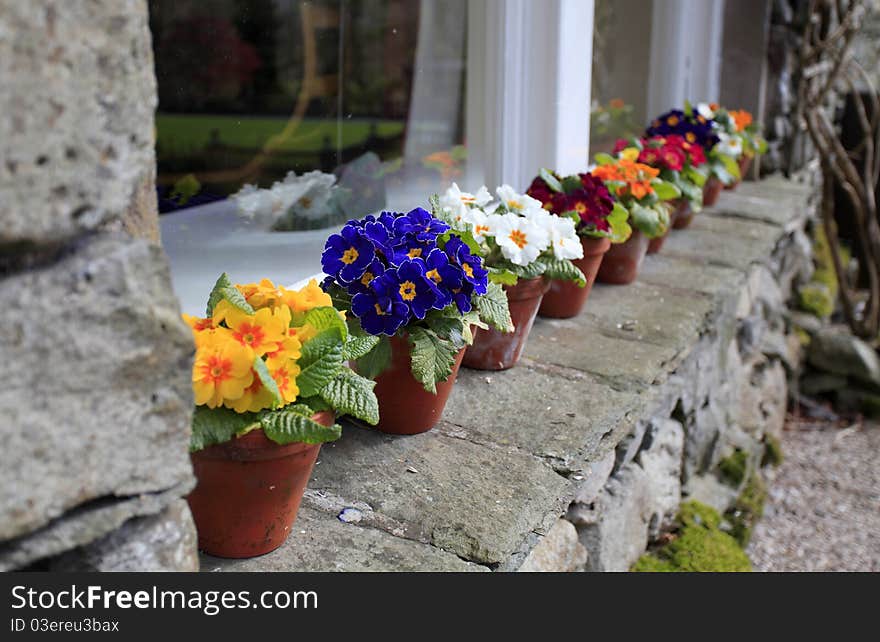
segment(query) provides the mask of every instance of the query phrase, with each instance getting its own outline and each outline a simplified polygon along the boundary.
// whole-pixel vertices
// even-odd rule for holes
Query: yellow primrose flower
[[[272,352],[266,354],[266,358],[267,362],[272,362],[280,360],[295,360],[301,358],[301,352],[302,344],[296,333],[296,329],[291,329],[288,335],[282,342],[278,344],[278,349]]]
[[[254,374],[254,379],[251,385],[245,389],[241,397],[235,400],[228,400],[224,402],[225,406],[234,410],[239,413],[252,412],[256,412],[271,407],[273,402],[272,396],[262,384],[258,377]]]
[[[281,303],[283,299],[283,288],[277,287],[271,280],[263,278],[259,283],[255,283],[236,286],[251,306],[257,309],[268,307],[275,307]]]
[[[185,314],[181,314],[183,319],[190,327],[196,333],[206,330],[214,329],[216,325],[213,318],[201,318]]]
[[[206,334],[196,352],[192,378],[195,403],[213,408],[220,406],[226,400],[239,399],[253,382],[252,362],[253,363],[252,351],[233,339],[226,333],[214,331]]]
[[[332,306],[332,301],[329,295],[322,290],[315,279],[311,279],[306,286],[297,291],[289,290],[283,290],[283,300],[290,308],[294,315],[306,312],[314,308]]]
[[[634,147],[627,147],[620,152],[620,157],[632,161],[636,161],[638,158],[640,153],[638,149]]]
[[[275,381],[285,404],[295,401],[299,393],[299,389],[296,383],[296,377],[300,374],[300,369],[294,360],[288,359],[280,359],[278,360],[271,360],[267,362],[270,373]]]
[[[232,331],[232,337],[242,345],[248,347],[254,356],[261,356],[277,350],[280,343],[288,336],[289,309],[285,315],[284,310],[279,310],[279,314],[268,308],[257,309],[254,315],[250,315],[230,306],[229,310],[225,311],[224,321]]]

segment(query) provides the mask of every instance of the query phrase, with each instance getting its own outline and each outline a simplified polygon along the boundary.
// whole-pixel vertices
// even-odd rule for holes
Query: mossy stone
[[[748,454],[744,451],[740,449],[736,449],[732,454],[719,462],[718,467],[724,481],[730,485],[736,487],[740,485],[746,477],[748,469]]]
[[[643,555],[631,569],[636,572],[748,572],[752,570],[748,557],[733,537],[720,530],[721,516],[712,508],[695,501],[690,501],[681,506],[679,517],[681,527],[676,537],[669,543],[653,552]]]
[[[728,522],[731,526],[731,535],[743,548],[749,543],[754,526],[762,516],[767,494],[765,485],[760,475],[756,472],[752,474],[734,505],[725,515]]]
[[[764,441],[764,452],[762,456],[761,465],[762,467],[770,465],[777,467],[783,462],[784,456],[781,445],[780,440],[772,435],[766,435]]]

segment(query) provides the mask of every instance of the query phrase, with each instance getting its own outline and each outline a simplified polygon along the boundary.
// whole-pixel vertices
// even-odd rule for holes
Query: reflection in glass
[[[159,98],[156,121],[157,181],[164,244],[172,262],[175,286],[188,312],[220,271],[228,270],[235,282],[247,282],[269,274],[280,283],[291,283],[317,271],[324,230],[373,211],[427,206],[427,197],[475,172],[468,165],[464,138],[467,0],[149,0]]]

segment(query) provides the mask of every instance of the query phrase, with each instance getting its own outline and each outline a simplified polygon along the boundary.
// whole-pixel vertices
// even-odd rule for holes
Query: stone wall
[[[800,345],[792,336],[785,304],[797,283],[810,277],[812,247],[805,231],[814,214],[813,185],[773,178],[744,184],[696,217],[690,229],[673,232],[660,254],[647,257],[638,280],[629,286],[596,285],[581,316],[566,320],[537,319],[519,366],[499,373],[462,369],[439,426],[425,434],[398,438],[347,424],[340,440],[323,448],[288,543],[264,556],[249,560],[201,559],[204,570],[335,570],[534,571],[625,570],[671,525],[683,499],[696,498],[724,510],[758,465],[768,437],[781,431],[787,399],[787,375],[797,367]]]
[[[0,243],[0,381],[3,448],[0,452],[0,569],[49,568],[108,570],[197,569],[193,523],[182,497],[193,484],[187,449],[192,401],[189,382],[193,345],[172,291],[166,258],[158,244],[156,202],[152,187],[155,168],[153,126],[156,92],[145,0],[97,0],[90,2],[0,0]]]

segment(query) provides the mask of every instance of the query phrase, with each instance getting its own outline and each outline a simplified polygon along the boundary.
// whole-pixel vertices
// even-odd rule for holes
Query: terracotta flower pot
[[[412,374],[410,346],[406,338],[395,336],[390,339],[392,350],[391,365],[377,377],[375,391],[379,404],[380,423],[375,427],[384,433],[403,435],[419,434],[428,431],[439,421],[455,381],[464,353],[464,348],[458,354],[451,374],[445,381],[436,383],[437,394],[433,394],[425,390],[421,382],[417,381]]]
[[[187,498],[197,527],[199,549],[214,556],[229,558],[246,558],[265,554],[281,546],[288,536],[320,449],[320,444],[295,443],[280,445],[267,438],[262,430],[258,429],[225,443],[211,446],[190,455],[198,485]],[[320,412],[311,417],[317,422],[329,427],[336,420],[333,412]]]
[[[682,198],[675,201],[676,208],[673,214],[673,220],[672,227],[675,229],[684,229],[690,226],[695,216],[690,203],[687,199]]]
[[[514,286],[503,286],[507,294],[511,316],[515,329],[513,333],[503,333],[493,329],[486,330],[480,329],[476,331],[473,344],[467,348],[463,363],[466,367],[482,370],[503,370],[513,367],[518,361],[539,308],[543,296],[550,283],[541,277],[531,279],[521,280]]]
[[[581,242],[585,257],[571,261],[585,274],[587,284],[582,289],[572,282],[554,279],[550,281],[549,288],[542,299],[538,314],[543,317],[556,318],[570,318],[578,315],[582,309],[588,297],[597,275],[603,257],[611,245],[610,238],[599,238],[581,237]]]
[[[604,257],[598,273],[598,281],[603,283],[624,285],[632,282],[636,278],[647,251],[650,239],[634,226],[632,235],[627,241],[621,244],[614,244]]]
[[[717,202],[723,187],[723,183],[715,176],[710,176],[704,184],[703,201],[704,206],[712,206]]]
[[[724,187],[724,189],[731,190],[735,189],[745,177],[752,163],[754,156],[748,156],[744,154],[738,161],[738,164],[741,177],[730,185]]]

